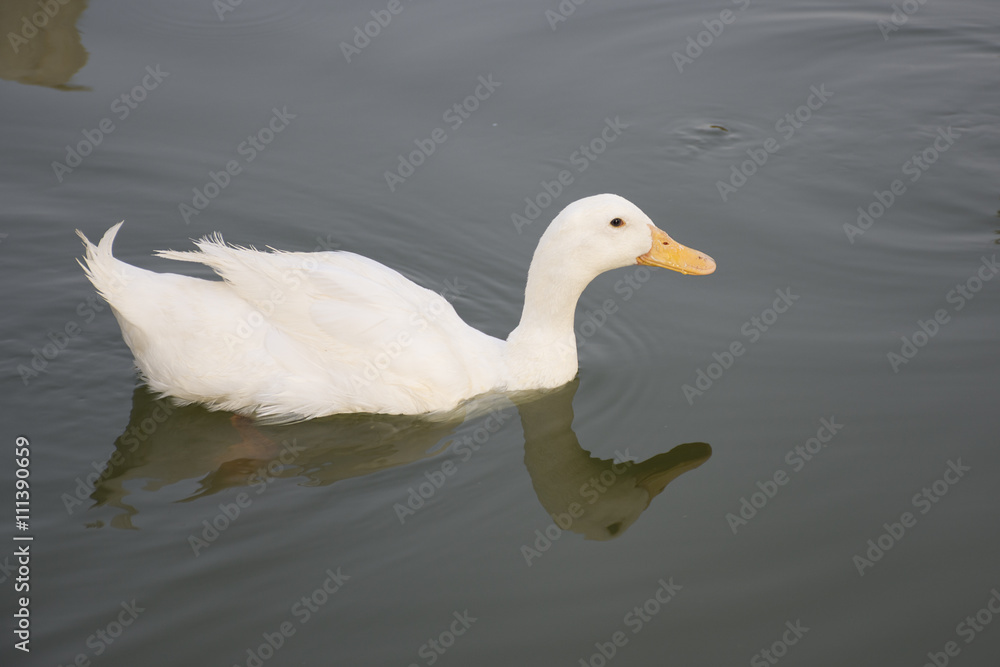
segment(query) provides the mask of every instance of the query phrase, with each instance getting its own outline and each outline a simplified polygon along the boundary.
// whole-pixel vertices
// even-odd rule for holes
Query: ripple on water
[[[286,31],[308,23],[313,13],[306,9],[308,0],[286,0],[282,2],[271,2],[263,0],[173,0],[168,3],[131,3],[124,5],[123,13],[126,20],[145,31],[188,39],[214,39],[239,38]]]
[[[665,333],[650,325],[636,309],[623,307],[624,303],[619,303],[620,309],[609,316],[603,325],[595,330],[587,313],[593,309],[585,302],[577,318],[576,327],[580,364],[581,387],[577,399],[578,406],[577,415],[582,425],[588,423],[590,415],[607,415],[609,410],[632,404],[649,405],[649,396],[661,396],[664,390],[662,373],[648,372],[650,368],[662,368],[669,365],[663,341]]]
[[[687,157],[714,150],[718,148],[731,146],[735,142],[740,141],[742,134],[740,128],[734,127],[730,119],[723,122],[716,120],[700,120],[685,118],[672,121],[664,130],[666,136],[665,149],[666,155],[672,157]]]

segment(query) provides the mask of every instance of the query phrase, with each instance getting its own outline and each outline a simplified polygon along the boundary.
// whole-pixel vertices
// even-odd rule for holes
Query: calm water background
[[[409,2],[356,53],[343,48],[387,3],[245,0],[221,18],[209,0],[162,2],[72,1],[16,54],[8,36],[0,46],[0,233],[5,503],[12,500],[14,438],[31,440],[31,654],[13,651],[14,581],[3,573],[3,664],[64,665],[81,654],[95,665],[252,665],[266,633],[294,629],[266,665],[600,665],[619,631],[613,665],[767,664],[762,648],[798,665],[919,665],[954,640],[961,667],[997,664],[1000,621],[971,633],[962,620],[982,610],[1000,583],[997,492],[1000,281],[987,266],[998,250],[999,14],[995,3],[929,0],[892,32],[890,2],[589,2],[552,27],[557,2]],[[154,249],[187,249],[191,238],[218,230],[231,242],[296,250],[344,248],[376,258],[434,290],[459,285],[454,305],[470,324],[502,337],[517,323],[526,268],[544,225],[568,201],[612,191],[632,199],[675,238],[715,257],[720,269],[707,279],[625,269],[599,277],[580,300],[580,382],[539,402],[454,424],[357,417],[259,429],[195,407],[176,410],[139,389],[118,326],[79,271],[77,227],[93,238],[124,217],[115,254],[142,267],[207,276],[207,271],[150,257]],[[178,210],[233,159],[240,171],[197,216]],[[447,138],[400,184],[385,177],[437,127]],[[115,128],[70,172],[52,168],[105,119]],[[268,126],[277,109],[288,123],[250,162],[240,143]],[[72,322],[77,332],[35,378],[32,357]],[[941,309],[945,320],[906,363],[889,361]],[[899,194],[861,235],[850,226],[899,179]],[[458,126],[446,110],[476,92],[480,76],[496,84]],[[18,32],[35,3],[7,1],[1,11],[3,33]],[[811,445],[825,419],[841,427],[808,461],[789,451]],[[413,515],[398,512],[414,488],[446,479]],[[144,611],[109,644],[100,639],[132,601]],[[573,155],[617,120],[619,131],[594,159]],[[587,512],[561,533],[552,522],[575,499]],[[563,169],[573,179],[551,203],[542,195]],[[527,197],[542,205],[537,222],[516,224]],[[906,512],[914,519],[899,539],[882,534]],[[614,309],[600,328],[583,324],[610,299]],[[668,603],[652,602],[663,580],[681,587]],[[753,173],[739,187],[719,193],[735,168]],[[347,578],[334,594],[316,593],[337,570]],[[617,454],[637,461],[625,474],[609,472]],[[144,83],[135,109],[114,100]],[[774,318],[778,289],[793,303]],[[748,163],[773,138],[763,167]],[[800,639],[785,623],[809,628]]]

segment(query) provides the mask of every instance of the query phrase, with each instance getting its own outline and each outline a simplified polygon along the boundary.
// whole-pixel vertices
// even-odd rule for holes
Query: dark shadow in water
[[[251,487],[260,490],[277,478],[302,477],[304,485],[324,485],[412,463],[439,454],[453,444],[452,436],[464,420],[437,422],[410,416],[344,415],[285,425],[261,425],[232,413],[212,412],[198,406],[175,407],[169,400],[157,398],[143,386],[135,389],[130,421],[100,473],[76,490],[95,501],[95,506],[110,506],[122,511],[111,520],[114,527],[129,529],[138,510],[125,501],[136,481],[150,493],[186,480],[196,480],[199,488],[179,503],[196,500],[233,487]],[[520,398],[518,408],[525,434],[525,462],[540,502],[555,520],[563,513],[574,513],[569,529],[593,539],[609,539],[624,532],[671,480],[704,462],[711,454],[710,446],[699,443],[684,445],[640,463],[622,463],[594,458],[581,448],[572,428],[572,401],[579,383],[575,381],[560,390]]]
[[[622,447],[616,449],[614,459],[598,459],[582,448],[572,427],[573,413],[572,403],[578,384],[577,380],[530,402],[518,406],[525,435],[525,463],[540,502],[560,528],[584,535],[587,539],[606,540],[617,537],[630,527],[671,481],[707,461],[713,450],[705,443],[680,444],[669,451],[640,462],[630,462],[628,434],[621,435]]]
[[[279,426],[258,425],[251,420],[226,412],[213,412],[199,406],[174,407],[168,399],[159,399],[143,386],[136,388],[128,426],[115,442],[115,449],[95,482],[90,497],[99,506],[107,505],[124,511],[111,521],[118,528],[133,528],[131,519],[138,511],[126,502],[129,482],[143,480],[142,490],[155,492],[164,487],[187,480],[198,480],[199,490],[180,502],[192,501],[233,487],[269,485],[274,478],[305,477],[304,485],[323,485],[411,463],[441,453],[451,442],[443,442],[463,421],[435,422],[410,416],[368,415],[344,415]]]
[[[1,0],[0,5],[0,36],[3,42],[0,46],[0,78],[24,84],[44,86],[62,90],[90,90],[86,87],[69,84],[70,79],[87,63],[88,54],[82,43],[76,23],[88,4],[88,0]]]

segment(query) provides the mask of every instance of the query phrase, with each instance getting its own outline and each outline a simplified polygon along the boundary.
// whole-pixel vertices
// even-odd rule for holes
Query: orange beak
[[[707,275],[713,273],[716,268],[716,263],[712,258],[698,251],[678,243],[657,227],[650,225],[652,233],[652,245],[650,251],[636,259],[638,264],[660,267],[670,269],[686,275]]]

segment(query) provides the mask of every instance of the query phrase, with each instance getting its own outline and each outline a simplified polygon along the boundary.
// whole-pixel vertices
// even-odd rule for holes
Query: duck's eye
[[[610,225],[613,227],[621,227],[625,225],[625,222],[620,218],[616,217],[610,221]]]

